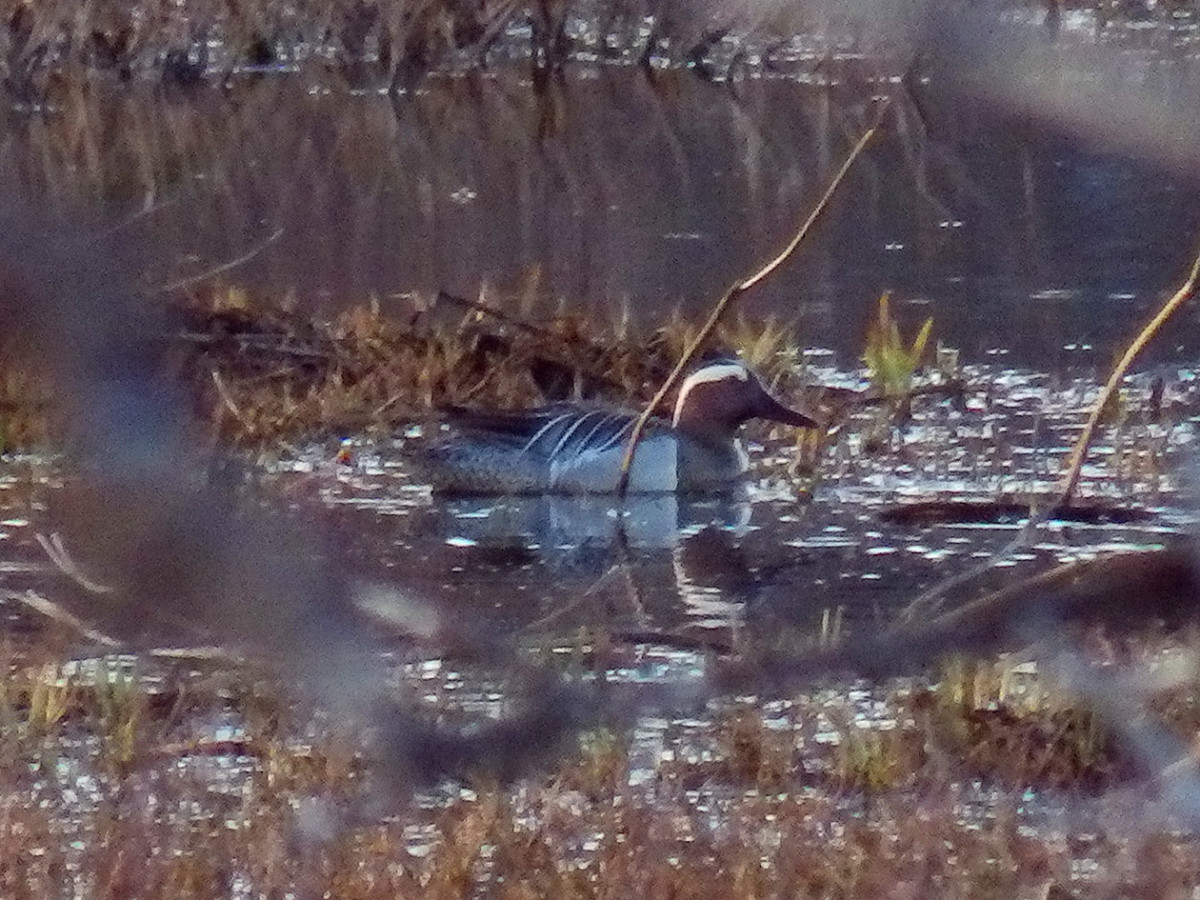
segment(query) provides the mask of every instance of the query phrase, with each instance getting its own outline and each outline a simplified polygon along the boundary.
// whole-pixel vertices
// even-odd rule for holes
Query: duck
[[[507,494],[617,494],[624,452],[639,413],[610,407],[560,402],[533,409],[508,413],[455,407],[447,410],[449,434],[418,447],[409,458],[415,475],[438,493],[466,495]],[[697,493],[722,491],[744,482],[750,461],[736,434],[745,423],[756,418],[802,428],[820,427],[817,418],[784,404],[769,391],[760,378],[740,357],[724,355],[704,360],[690,371],[680,386],[671,419],[651,417],[637,447],[631,467],[627,491],[635,493]]]

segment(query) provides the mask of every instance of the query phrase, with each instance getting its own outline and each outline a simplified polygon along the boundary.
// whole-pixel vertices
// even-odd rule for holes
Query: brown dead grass
[[[30,699],[52,670],[14,661],[0,719],[0,894],[13,898],[58,896],[83,883],[89,896],[215,898],[246,890],[260,896],[331,896],[341,898],[582,898],[953,897],[994,898],[1058,896],[1159,897],[1188,895],[1200,882],[1194,838],[1145,822],[1081,823],[1078,833],[1033,826],[1025,819],[1025,787],[1045,782],[1037,742],[1012,740],[1004,752],[1013,765],[1023,758],[1027,768],[1010,783],[1000,770],[989,775],[997,787],[981,814],[971,784],[982,763],[968,760],[974,737],[969,718],[952,725],[924,712],[952,713],[935,692],[897,689],[887,702],[901,725],[893,730],[864,729],[848,717],[830,716],[840,751],[820,755],[797,744],[792,731],[769,725],[760,705],[746,700],[716,708],[696,759],[661,765],[648,781],[632,784],[629,737],[608,731],[586,734],[577,753],[540,775],[509,785],[482,782],[441,802],[403,804],[385,821],[305,830],[303,805],[324,797],[337,815],[345,812],[366,770],[349,745],[327,739],[270,684],[240,684],[237,672],[190,674],[170,683],[187,702],[67,680],[65,714],[47,722]],[[180,741],[220,709],[247,729],[244,742],[224,748]],[[112,724],[129,721],[138,753],[133,764],[108,766],[123,740]],[[797,724],[830,707],[828,693],[821,700],[798,698],[792,708]],[[1012,715],[1053,729],[1058,707]],[[91,799],[81,803],[77,775],[89,772]],[[1138,794],[1148,789],[1128,779],[1121,786]]]
[[[10,348],[0,347],[0,453],[15,449],[46,446],[52,434],[60,433],[61,423],[56,420],[56,409],[47,379],[36,372],[30,363]]]
[[[175,312],[177,323],[165,364],[189,388],[197,418],[227,445],[266,450],[293,442],[367,434],[387,434],[401,426],[428,419],[446,406],[461,405],[503,409],[523,408],[555,400],[586,398],[634,406],[645,403],[661,382],[693,325],[676,311],[656,331],[636,332],[620,310],[607,322],[563,313],[547,316],[527,297],[508,302],[413,297],[383,313],[375,302],[354,307],[332,321],[309,319],[274,299],[253,296],[238,288],[225,287],[195,295]],[[32,360],[0,353],[0,449],[44,448],[62,440],[61,424],[49,385]],[[798,388],[796,337],[776,322],[737,318],[719,333],[715,344],[741,352],[784,392]]]

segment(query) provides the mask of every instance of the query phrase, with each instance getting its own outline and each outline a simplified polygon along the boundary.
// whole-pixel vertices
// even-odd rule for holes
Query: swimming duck
[[[516,412],[494,412],[451,409],[449,422],[455,434],[418,450],[411,459],[418,474],[437,491],[464,494],[545,493],[613,493],[617,490],[625,447],[638,415],[632,411],[557,402],[538,409]],[[817,427],[817,419],[784,405],[771,395],[757,375],[738,357],[722,357],[706,360],[690,372],[680,387],[671,422],[652,418],[635,452],[628,489],[632,492],[694,492],[727,489],[743,479],[749,460],[735,433],[751,418],[761,418],[799,427]]]

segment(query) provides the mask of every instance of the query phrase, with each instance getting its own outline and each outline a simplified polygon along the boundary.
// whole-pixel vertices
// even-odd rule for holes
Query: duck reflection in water
[[[751,504],[744,496],[718,496],[690,499],[671,494],[639,494],[621,500],[600,495],[544,495],[484,496],[458,497],[445,500],[442,527],[448,538],[462,544],[496,548],[520,546],[535,551],[540,561],[551,566],[572,566],[577,550],[625,547],[636,550],[670,550],[683,539],[711,525],[741,536],[750,528]]]
[[[547,495],[455,498],[444,502],[441,526],[448,541],[466,549],[480,564],[509,568],[538,564],[572,581],[591,580],[586,590],[607,609],[606,625],[631,613],[628,594],[637,594],[641,620],[631,623],[635,628],[681,621],[712,627],[728,626],[757,583],[737,542],[749,531],[752,504],[743,496],[713,496],[691,499],[672,494],[641,494],[619,501],[612,497]]]

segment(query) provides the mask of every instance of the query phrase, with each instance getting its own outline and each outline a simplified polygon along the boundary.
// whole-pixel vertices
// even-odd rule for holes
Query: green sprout
[[[909,346],[905,345],[897,323],[890,313],[890,294],[886,292],[879,299],[877,318],[868,329],[866,348],[863,357],[872,383],[880,393],[886,396],[905,396],[911,389],[914,375],[921,362],[931,333],[933,322],[932,317],[926,320]]]

